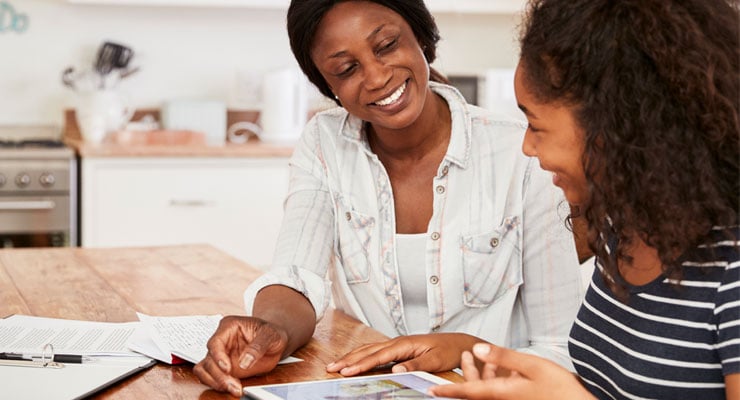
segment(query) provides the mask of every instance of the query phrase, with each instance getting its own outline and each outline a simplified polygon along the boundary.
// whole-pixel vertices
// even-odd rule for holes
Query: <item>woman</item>
[[[460,94],[450,86],[429,81],[439,35],[433,20],[422,0],[377,0],[373,1],[293,0],[288,11],[288,31],[293,52],[304,73],[324,93],[342,106],[319,114],[309,122],[291,160],[291,183],[273,268],[249,287],[244,296],[249,317],[226,317],[209,343],[209,355],[194,368],[201,381],[217,389],[239,394],[240,378],[271,370],[278,360],[306,343],[332,298],[335,306],[394,339],[361,347],[327,366],[328,371],[350,376],[396,360],[393,371],[414,370],[442,371],[458,367],[459,353],[481,340],[524,349],[570,367],[566,351],[566,335],[582,296],[574,243],[562,220],[568,205],[547,174],[519,152],[524,126],[465,103]]]
[[[713,399],[740,399],[740,248],[738,240],[740,66],[738,10],[723,0],[532,0],[521,40],[521,56],[515,78],[516,96],[530,123],[523,146],[524,153],[538,158],[543,168],[553,172],[555,184],[562,188],[569,202],[580,206],[587,221],[591,245],[598,258],[598,266],[570,335],[569,350],[579,377],[545,360],[493,346],[475,345],[475,356],[487,364],[479,373],[469,352],[464,354],[462,364],[468,383],[433,388],[434,395],[480,399]],[[513,371],[509,378],[495,378],[497,366]]]

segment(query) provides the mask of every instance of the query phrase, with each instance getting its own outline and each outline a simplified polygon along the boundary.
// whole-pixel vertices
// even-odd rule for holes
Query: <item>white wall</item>
[[[248,71],[260,71],[271,68],[295,65],[289,49],[284,24],[284,12],[241,8],[151,7],[72,5],[60,0],[5,0],[16,12],[28,15],[29,25],[26,32],[0,31],[0,125],[52,124],[62,126],[62,110],[74,106],[74,93],[61,84],[61,73],[68,66],[83,69],[92,65],[96,50],[103,40],[112,40],[131,46],[136,53],[132,64],[141,66],[141,71],[122,82],[121,89],[129,93],[135,107],[159,107],[164,100],[176,98],[218,99],[233,105],[238,75]],[[515,40],[516,18],[512,15],[441,14],[436,16],[443,39],[439,48],[439,60],[433,65],[445,73],[481,73],[488,68],[512,68],[515,64]],[[0,27],[6,23],[7,14],[0,14]]]

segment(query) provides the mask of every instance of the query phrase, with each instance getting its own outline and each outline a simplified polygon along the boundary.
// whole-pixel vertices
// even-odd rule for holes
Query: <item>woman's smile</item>
[[[381,107],[386,107],[397,103],[401,97],[405,92],[406,87],[408,82],[405,82],[389,96],[381,100],[375,102],[374,104]]]

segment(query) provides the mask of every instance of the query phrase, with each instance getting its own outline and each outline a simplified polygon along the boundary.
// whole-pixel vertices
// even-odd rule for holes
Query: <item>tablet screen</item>
[[[275,400],[392,400],[431,399],[436,398],[426,394],[428,388],[434,385],[449,382],[443,379],[427,373],[415,373],[388,374],[350,378],[345,378],[254,387],[248,387],[244,389],[246,399]]]

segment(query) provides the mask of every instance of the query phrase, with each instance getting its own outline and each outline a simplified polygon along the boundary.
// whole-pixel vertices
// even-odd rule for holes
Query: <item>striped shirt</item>
[[[563,221],[569,210],[561,190],[553,185],[551,175],[540,169],[536,160],[523,156],[521,149],[525,125],[508,117],[498,117],[489,111],[467,104],[453,87],[429,82],[433,90],[448,102],[452,121],[451,141],[429,189],[433,192],[433,210],[418,259],[421,272],[415,283],[426,293],[427,307],[405,308],[401,283],[397,260],[395,214],[393,188],[385,168],[368,145],[363,122],[339,107],[319,113],[308,123],[290,161],[291,178],[281,230],[272,267],[245,291],[246,312],[251,313],[255,294],[266,285],[286,285],[306,295],[320,318],[332,299],[336,307],[390,337],[409,334],[409,320],[424,321],[423,332],[464,332],[503,346],[521,348],[573,368],[567,353],[567,336],[584,294],[573,238]]]
[[[740,245],[737,226],[731,230],[735,237],[729,239],[724,231],[717,229],[712,231],[713,246],[701,245],[681,258],[684,275],[679,282],[660,277],[642,286],[628,286],[629,296],[626,303],[620,302],[605,285],[599,271],[601,267],[598,263],[584,301],[570,334],[569,349],[577,371],[592,394],[601,399],[678,399],[704,400],[725,398],[724,375],[740,372]]]

